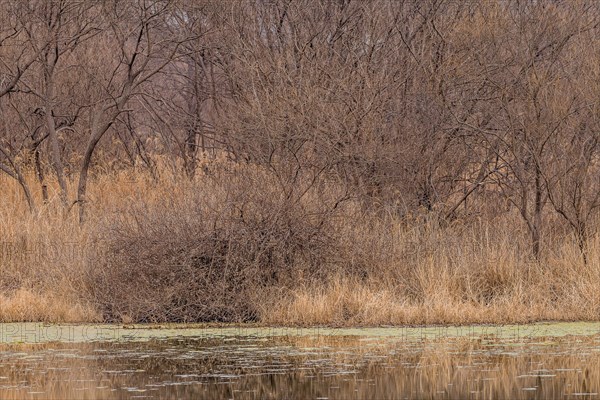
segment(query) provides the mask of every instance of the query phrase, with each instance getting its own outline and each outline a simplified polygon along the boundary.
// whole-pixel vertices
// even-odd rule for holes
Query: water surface
[[[211,328],[175,326],[156,327],[96,325],[0,324],[0,399],[32,398],[94,398],[117,399],[142,398],[256,399],[287,398],[310,399],[435,398],[599,398],[600,384],[600,323],[568,323],[494,327],[487,326],[455,327],[339,329],[243,328]]]

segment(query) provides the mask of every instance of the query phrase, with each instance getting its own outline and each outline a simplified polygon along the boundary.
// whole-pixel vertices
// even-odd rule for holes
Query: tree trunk
[[[539,260],[541,252],[540,247],[541,238],[542,222],[543,197],[542,188],[542,182],[541,171],[536,166],[535,187],[535,194],[534,211],[532,229],[531,235],[532,241],[532,248],[533,254],[536,260]]]
[[[103,122],[100,122],[102,116],[97,114],[92,125],[92,132],[85,152],[80,171],[78,183],[77,197],[77,201],[79,208],[79,220],[80,224],[84,223],[86,218],[87,184],[89,169],[94,151],[98,143],[117,117],[119,113],[115,112]]]
[[[43,169],[41,165],[40,154],[39,150],[36,148],[34,153],[36,172],[37,177],[41,187],[42,193],[42,197],[44,204],[48,204],[48,192]]]
[[[14,166],[14,171],[2,164],[0,164],[0,170],[6,173],[18,182],[22,190],[29,207],[30,212],[34,213],[36,210],[36,206],[28,186],[18,167]]]
[[[576,229],[576,234],[578,246],[580,250],[584,264],[585,265],[589,264],[588,263],[587,251],[588,243],[587,245],[588,240],[587,235],[587,228],[585,222],[580,221]]]
[[[46,124],[48,132],[49,147],[52,164],[54,170],[59,184],[61,201],[66,209],[68,205],[68,190],[64,174],[64,168],[62,163],[60,149],[58,141],[55,123],[52,111],[53,106],[52,101],[54,95],[54,91],[52,79],[48,77],[46,82],[47,86],[45,97],[46,115]]]

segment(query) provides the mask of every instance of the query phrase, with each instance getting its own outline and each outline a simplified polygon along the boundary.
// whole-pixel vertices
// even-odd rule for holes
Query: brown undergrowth
[[[483,221],[475,218],[445,222],[426,216],[410,216],[366,209],[332,186],[323,185],[296,192],[277,191],[277,183],[259,171],[232,174],[226,178],[202,175],[193,180],[171,177],[165,171],[157,181],[145,174],[129,172],[99,174],[94,179],[89,205],[89,220],[81,227],[73,210],[65,211],[56,196],[31,215],[15,182],[0,176],[3,200],[0,204],[0,321],[82,322],[87,321],[164,322],[225,321],[285,325],[355,325],[521,323],[542,320],[597,320],[600,315],[600,243],[594,236],[588,244],[588,263],[584,264],[575,239],[558,231],[546,238],[546,255],[542,261],[531,260],[527,234],[516,215]]]

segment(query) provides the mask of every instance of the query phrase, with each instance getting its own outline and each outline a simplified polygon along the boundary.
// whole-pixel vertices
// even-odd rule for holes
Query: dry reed
[[[278,209],[282,204],[274,193],[267,192],[270,182],[221,180],[199,175],[194,182],[177,179],[163,172],[157,181],[142,173],[122,172],[96,175],[90,195],[90,219],[81,227],[73,210],[65,213],[56,194],[32,216],[14,181],[0,176],[3,201],[0,205],[0,321],[96,321],[100,319],[132,321],[237,321],[252,320],[265,324],[300,325],[354,325],[520,323],[542,320],[597,320],[600,313],[600,241],[595,237],[588,242],[589,262],[584,265],[575,239],[565,235],[547,238],[548,257],[539,262],[531,261],[526,231],[520,231],[517,216],[489,222],[475,221],[445,224],[431,218],[407,218],[368,212],[349,202],[325,220],[307,218],[318,203],[322,204],[324,194],[304,196],[297,209]],[[235,195],[250,187],[259,188],[263,195],[246,198],[243,220],[237,213]],[[178,243],[178,254],[168,252]]]

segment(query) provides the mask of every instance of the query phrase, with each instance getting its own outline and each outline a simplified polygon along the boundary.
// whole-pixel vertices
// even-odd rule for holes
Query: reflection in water
[[[0,399],[32,398],[98,398],[107,399],[146,398],[253,399],[286,398],[313,399],[454,398],[600,398],[600,335],[520,340],[499,339],[492,337],[413,340],[351,336],[239,337],[191,337],[139,342],[48,343],[35,345],[13,344],[0,346]]]

